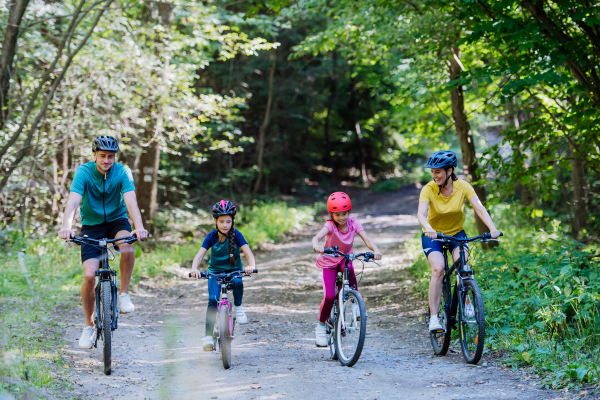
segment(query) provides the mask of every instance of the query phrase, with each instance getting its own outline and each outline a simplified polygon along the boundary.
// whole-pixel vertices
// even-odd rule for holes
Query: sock
[[[321,326],[325,326],[325,323],[323,323],[319,321],[319,325]]]

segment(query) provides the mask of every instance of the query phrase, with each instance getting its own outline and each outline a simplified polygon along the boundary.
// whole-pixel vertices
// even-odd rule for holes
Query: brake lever
[[[492,241],[496,242],[500,242],[499,241],[498,239],[482,239],[484,240],[480,241],[484,243]]]

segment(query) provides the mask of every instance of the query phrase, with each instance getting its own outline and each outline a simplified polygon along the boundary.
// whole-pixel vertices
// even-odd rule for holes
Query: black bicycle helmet
[[[217,218],[221,216],[228,215],[235,216],[236,212],[236,207],[232,202],[224,200],[222,200],[218,202],[213,206],[212,213],[214,218]]]
[[[426,168],[442,168],[447,169],[451,167],[456,168],[457,166],[457,157],[455,152],[448,150],[441,150],[443,151],[438,151],[432,154],[429,158],[427,163]]]
[[[112,151],[116,153],[119,149],[119,145],[117,140],[113,137],[109,136],[99,136],[93,141],[92,148],[93,152],[102,151]]]

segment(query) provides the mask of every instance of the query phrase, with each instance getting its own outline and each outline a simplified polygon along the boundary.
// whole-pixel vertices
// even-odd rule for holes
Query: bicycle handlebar
[[[474,237],[468,238],[457,238],[453,236],[447,236],[440,232],[437,232],[437,236],[436,234],[437,239],[441,239],[453,241],[459,243],[466,243],[480,240],[485,241],[489,240],[493,240],[490,233],[485,233],[485,234]],[[427,232],[422,232],[422,236],[427,236]],[[499,237],[504,236],[502,231],[499,236]]]
[[[347,258],[351,258],[354,260],[359,258],[357,257],[364,257],[364,261],[368,262],[372,262],[376,262],[370,259],[374,259],[374,254],[370,252],[361,253],[356,255],[350,254],[345,254],[338,250],[338,246],[332,246],[334,247],[324,249],[324,253],[328,255],[333,255],[337,257],[341,256]]]
[[[70,240],[78,245],[89,244],[104,246],[107,246],[109,243],[112,244],[118,241],[124,240],[124,243],[130,244],[137,241],[137,234],[132,236],[125,237],[110,239],[95,239],[84,236],[85,237],[75,236]],[[143,238],[142,241],[146,241]]]
[[[211,277],[221,278],[232,277],[236,275],[240,275],[244,272],[242,271],[235,271],[228,273],[212,274],[207,271],[200,271],[200,278],[205,279],[207,279]],[[253,273],[258,273],[258,269],[253,269]],[[241,276],[245,277],[251,275],[245,273]],[[192,277],[192,273],[188,273],[188,277]]]

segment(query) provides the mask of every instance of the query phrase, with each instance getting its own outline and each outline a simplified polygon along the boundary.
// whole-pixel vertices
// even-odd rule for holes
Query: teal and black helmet
[[[92,148],[93,152],[102,151],[112,151],[116,153],[119,149],[119,145],[117,140],[113,137],[109,136],[99,136],[93,141]]]

